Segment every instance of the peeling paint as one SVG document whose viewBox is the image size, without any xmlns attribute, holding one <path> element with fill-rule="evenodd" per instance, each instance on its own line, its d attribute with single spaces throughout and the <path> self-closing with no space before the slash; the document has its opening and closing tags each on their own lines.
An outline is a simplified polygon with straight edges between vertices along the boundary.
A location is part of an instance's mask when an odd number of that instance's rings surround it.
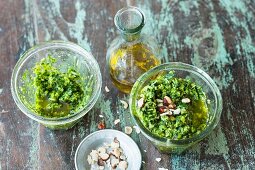
<svg viewBox="0 0 255 170">
<path fill-rule="evenodd" d="M 141 8 L 144 12 L 146 19 L 146 24 L 143 29 L 144 33 L 154 36 L 158 41 L 158 43 L 162 44 L 161 49 L 161 54 L 164 62 L 168 62 L 171 58 L 172 57 L 176 59 L 178 57 L 177 56 L 174 49 L 170 52 L 173 54 L 168 54 L 167 49 L 171 48 L 175 49 L 179 47 L 178 36 L 174 31 L 174 26 L 173 28 L 174 22 L 173 15 L 171 11 L 171 6 L 167 0 L 166 0 L 159 1 L 162 7 L 159 13 L 154 13 L 152 9 L 152 4 L 147 1 L 143 3 L 138 2 L 137 6 Z M 160 33 L 167 27 L 167 32 L 166 36 L 164 36 Z M 171 46 L 167 47 L 166 48 L 166 44 L 171 44 Z M 177 2 L 172 2 L 175 3 Z"/>
<path fill-rule="evenodd" d="M 227 155 L 229 151 L 226 138 L 223 132 L 222 131 L 220 126 L 219 126 L 209 135 L 208 140 L 208 146 L 205 152 L 207 154 L 216 155 L 220 155 L 224 154 Z"/>
<path fill-rule="evenodd" d="M 35 31 L 36 31 L 38 30 L 34 30 L 34 25 L 35 27 L 34 23 L 31 23 L 31 18 L 35 19 L 33 17 L 33 9 L 34 11 L 33 5 L 33 1 L 27 0 L 23 1 L 25 2 L 25 9 L 24 18 L 25 18 L 24 20 L 26 24 L 25 23 L 26 29 L 27 30 L 31 30 L 25 33 L 27 34 L 24 35 L 24 39 L 26 39 L 27 44 L 28 42 L 29 47 L 33 46 L 38 40 L 35 39 L 37 38 L 33 35 L 35 35 Z M 25 51 L 27 47 L 26 46 L 22 47 L 24 48 L 23 50 Z"/>
<path fill-rule="evenodd" d="M 211 67 L 212 66 L 216 67 L 214 68 L 216 72 L 220 72 L 220 76 L 214 79 L 219 87 L 221 89 L 226 88 L 230 85 L 233 80 L 232 74 L 230 70 L 226 71 L 223 68 L 227 65 L 233 65 L 233 62 L 226 51 L 224 43 L 224 40 L 220 29 L 218 25 L 216 24 L 210 29 L 203 29 L 199 31 L 191 37 L 187 37 L 185 38 L 185 42 L 188 46 L 192 46 L 194 50 L 194 55 L 192 59 L 192 64 L 196 65 L 198 67 L 203 68 L 207 73 Z M 207 47 L 207 44 L 203 45 L 203 43 L 207 43 L 206 40 L 212 41 L 212 46 Z M 202 53 L 200 52 L 203 51 Z"/>
<path fill-rule="evenodd" d="M 36 122 L 33 120 L 29 119 L 29 122 L 31 127 L 27 129 L 27 133 L 30 137 L 31 135 L 31 144 L 29 148 L 29 160 L 28 165 L 25 166 L 32 169 L 34 169 L 38 168 L 39 162 L 38 162 L 40 146 L 40 135 L 39 130 L 40 124 Z"/>
<path fill-rule="evenodd" d="M 191 11 L 190 7 L 191 7 L 189 2 L 185 1 L 180 1 L 179 4 L 180 9 L 184 14 L 186 17 L 190 15 L 190 9 Z"/>
<path fill-rule="evenodd" d="M 84 9 L 81 5 L 79 1 L 78 0 L 75 4 L 75 8 L 77 12 L 76 14 L 75 23 L 73 24 L 68 24 L 69 28 L 69 32 L 71 37 L 77 39 L 77 43 L 84 48 L 89 51 L 91 51 L 90 45 L 88 41 L 88 39 L 85 35 L 85 32 L 84 32 L 86 29 L 84 25 L 84 22 L 86 18 L 86 13 Z"/>
<path fill-rule="evenodd" d="M 248 23 L 249 23 L 254 26 L 255 22 L 255 21 L 253 13 L 251 10 L 249 10 L 245 4 L 245 2 L 237 0 L 220 0 L 220 5 L 227 11 L 235 29 L 238 30 L 236 34 L 237 34 L 239 40 L 241 41 L 240 44 L 247 59 L 247 68 L 250 74 L 254 79 L 255 75 L 255 67 L 254 69 L 255 61 L 254 57 L 255 53 L 255 47 L 252 41 L 251 33 L 249 31 L 248 27 Z M 245 18 L 241 18 L 236 15 L 239 11 L 241 14 L 246 17 Z M 246 35 L 242 38 L 241 34 L 242 30 L 245 31 Z M 237 45 L 239 50 L 240 49 L 240 45 Z M 241 31 L 240 27 L 242 28 Z"/>
</svg>

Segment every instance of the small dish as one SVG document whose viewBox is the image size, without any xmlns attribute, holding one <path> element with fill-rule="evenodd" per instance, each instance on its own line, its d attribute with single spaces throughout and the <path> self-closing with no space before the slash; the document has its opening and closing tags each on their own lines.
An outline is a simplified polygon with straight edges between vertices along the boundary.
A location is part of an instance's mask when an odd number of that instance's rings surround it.
<svg viewBox="0 0 255 170">
<path fill-rule="evenodd" d="M 87 157 L 90 153 L 93 150 L 98 148 L 106 143 L 111 143 L 116 136 L 119 142 L 120 142 L 120 146 L 125 154 L 127 158 L 128 166 L 127 170 L 139 170 L 141 166 L 141 160 L 142 162 L 141 153 L 137 145 L 132 139 L 132 138 L 120 131 L 111 129 L 106 129 L 104 130 L 97 131 L 89 135 L 85 138 L 82 141 L 79 145 L 76 151 L 75 158 L 75 166 L 76 170 L 86 170 L 90 169 L 90 166 L 87 161 Z"/>
</svg>

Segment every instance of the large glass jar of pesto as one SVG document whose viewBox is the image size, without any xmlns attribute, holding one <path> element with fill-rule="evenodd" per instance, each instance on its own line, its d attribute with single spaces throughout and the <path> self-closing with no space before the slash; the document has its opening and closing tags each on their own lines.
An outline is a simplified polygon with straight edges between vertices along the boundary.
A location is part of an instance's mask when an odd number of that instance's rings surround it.
<svg viewBox="0 0 255 170">
<path fill-rule="evenodd" d="M 116 37 L 112 42 L 109 47 L 107 53 L 107 65 L 110 76 L 114 85 L 121 91 L 125 93 L 129 93 L 133 85 L 140 75 L 141 75 L 148 70 L 160 64 L 161 63 L 160 59 L 159 50 L 158 46 L 155 40 L 150 36 L 146 34 L 141 33 L 142 29 L 145 24 L 145 18 L 143 13 L 140 9 L 136 7 L 129 6 L 121 9 L 117 12 L 114 19 L 115 25 L 120 32 L 120 36 Z"/>
</svg>

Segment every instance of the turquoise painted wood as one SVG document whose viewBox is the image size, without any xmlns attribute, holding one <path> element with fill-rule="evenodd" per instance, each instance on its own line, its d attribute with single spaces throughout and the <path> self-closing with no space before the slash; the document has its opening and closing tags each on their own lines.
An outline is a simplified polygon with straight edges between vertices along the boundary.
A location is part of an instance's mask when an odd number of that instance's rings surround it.
<svg viewBox="0 0 255 170">
<path fill-rule="evenodd" d="M 131 137 L 138 143 L 143 156 L 143 164 L 142 169 L 155 170 L 159 168 L 178 169 L 255 169 L 255 163 L 255 69 L 255 2 L 251 0 L 181 0 L 141 0 L 85 0 L 18 0 L 14 1 L 0 0 L 0 139 L 0 169 L 74 169 L 74 159 L 75 151 L 80 141 L 89 134 L 97 130 L 97 123 L 103 119 L 106 121 L 106 127 L 123 131 L 125 126 L 134 124 L 130 117 L 128 109 L 124 109 L 119 100 L 128 100 L 129 96 L 121 93 L 111 84 L 105 65 L 105 54 L 111 40 L 118 34 L 113 22 L 113 18 L 117 10 L 127 5 L 135 5 L 142 9 L 146 16 L 145 32 L 157 38 L 161 48 L 164 61 L 179 61 L 189 63 L 199 67 L 206 71 L 215 81 L 220 88 L 223 98 L 224 107 L 219 126 L 215 129 L 211 135 L 200 143 L 181 155 L 169 154 L 160 154 L 152 144 L 141 134 L 132 133 Z M 41 42 L 59 39 L 75 42 L 92 53 L 99 63 L 103 77 L 103 87 L 108 86 L 110 92 L 106 93 L 103 88 L 101 97 L 96 105 L 82 120 L 78 125 L 67 131 L 53 131 L 46 128 L 25 116 L 17 107 L 12 98 L 10 90 L 10 79 L 13 68 L 21 54 L 32 46 Z M 114 126 L 114 120 L 119 118 L 121 122 Z M 163 158 L 158 163 L 155 158 Z M 98 117 L 103 114 L 104 118 Z"/>
</svg>

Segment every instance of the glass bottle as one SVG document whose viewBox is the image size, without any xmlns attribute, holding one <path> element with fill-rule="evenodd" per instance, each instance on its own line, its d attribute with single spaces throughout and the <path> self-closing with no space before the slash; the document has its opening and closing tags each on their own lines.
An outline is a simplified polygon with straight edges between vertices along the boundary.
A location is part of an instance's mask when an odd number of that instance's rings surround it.
<svg viewBox="0 0 255 170">
<path fill-rule="evenodd" d="M 159 49 L 155 39 L 145 34 L 141 34 L 141 30 L 145 24 L 145 20 L 143 12 L 139 8 L 131 6 L 123 8 L 117 12 L 114 19 L 115 25 L 120 32 L 120 36 L 116 37 L 112 42 L 108 48 L 106 57 L 108 70 L 113 83 L 119 90 L 125 93 L 129 93 L 133 85 L 140 75 L 141 75 L 148 70 L 160 64 L 161 62 L 159 55 Z"/>
</svg>

